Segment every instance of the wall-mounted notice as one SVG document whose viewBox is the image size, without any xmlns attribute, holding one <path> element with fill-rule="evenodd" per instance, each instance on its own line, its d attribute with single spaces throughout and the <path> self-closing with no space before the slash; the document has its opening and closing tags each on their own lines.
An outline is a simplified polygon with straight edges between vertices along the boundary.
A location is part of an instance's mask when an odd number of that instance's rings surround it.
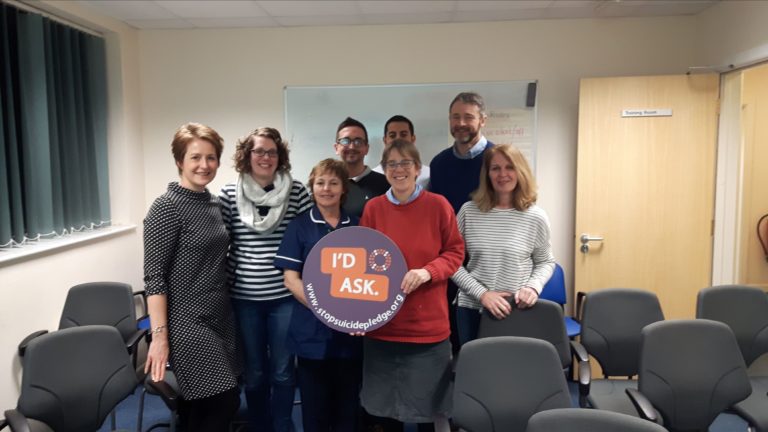
<svg viewBox="0 0 768 432">
<path fill-rule="evenodd" d="M 672 116 L 672 109 L 668 108 L 662 109 L 626 109 L 622 111 L 622 117 L 657 117 Z"/>
</svg>

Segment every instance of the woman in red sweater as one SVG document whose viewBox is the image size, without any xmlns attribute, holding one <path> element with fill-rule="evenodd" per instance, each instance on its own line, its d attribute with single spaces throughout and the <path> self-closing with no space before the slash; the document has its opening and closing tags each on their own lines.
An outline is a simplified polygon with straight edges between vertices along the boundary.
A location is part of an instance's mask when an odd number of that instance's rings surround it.
<svg viewBox="0 0 768 432">
<path fill-rule="evenodd" d="M 451 398 L 451 348 L 448 340 L 450 333 L 446 295 L 447 280 L 460 266 L 464 257 L 464 242 L 459 232 L 452 207 L 444 197 L 424 190 L 416 183 L 421 167 L 419 153 L 412 143 L 397 139 L 384 151 L 381 162 L 391 187 L 386 194 L 372 199 L 366 205 L 359 225 L 375 229 L 390 237 L 403 253 L 409 270 L 404 277 L 400 287 L 407 297 L 399 312 L 387 325 L 366 334 L 364 345 L 364 364 L 361 403 L 369 414 L 410 423 L 430 423 L 434 421 L 437 430 L 447 430 Z"/>
</svg>

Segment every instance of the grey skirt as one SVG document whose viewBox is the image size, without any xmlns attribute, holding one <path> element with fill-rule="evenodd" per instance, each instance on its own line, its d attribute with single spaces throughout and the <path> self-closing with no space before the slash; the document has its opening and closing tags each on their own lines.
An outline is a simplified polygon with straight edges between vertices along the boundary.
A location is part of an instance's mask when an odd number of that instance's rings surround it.
<svg viewBox="0 0 768 432">
<path fill-rule="evenodd" d="M 449 339 L 438 343 L 422 344 L 384 341 L 368 338 L 364 338 L 363 381 L 361 393 L 361 403 L 368 413 L 377 416 L 391 418 L 410 423 L 421 423 L 432 422 L 436 415 L 450 417 L 452 397 L 451 364 L 451 349 Z"/>
</svg>

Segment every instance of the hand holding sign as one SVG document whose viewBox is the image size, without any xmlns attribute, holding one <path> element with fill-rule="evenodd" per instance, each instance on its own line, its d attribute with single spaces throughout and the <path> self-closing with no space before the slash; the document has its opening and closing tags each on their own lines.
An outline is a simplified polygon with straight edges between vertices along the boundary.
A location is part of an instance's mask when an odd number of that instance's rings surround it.
<svg viewBox="0 0 768 432">
<path fill-rule="evenodd" d="M 405 300 L 403 293 L 389 287 L 401 287 L 406 294 L 432 278 L 425 269 L 412 270 L 406 274 L 406 263 L 398 248 L 388 237 L 372 229 L 361 227 L 349 227 L 334 231 L 324 237 L 314 246 L 306 260 L 303 273 L 304 291 L 309 307 L 318 319 L 331 328 L 350 334 L 360 334 L 380 327 L 393 318 Z"/>
<path fill-rule="evenodd" d="M 405 294 L 409 294 L 423 284 L 431 280 L 431 274 L 427 270 L 423 269 L 415 269 L 407 272 L 403 279 L 401 286 L 401 288 Z"/>
</svg>

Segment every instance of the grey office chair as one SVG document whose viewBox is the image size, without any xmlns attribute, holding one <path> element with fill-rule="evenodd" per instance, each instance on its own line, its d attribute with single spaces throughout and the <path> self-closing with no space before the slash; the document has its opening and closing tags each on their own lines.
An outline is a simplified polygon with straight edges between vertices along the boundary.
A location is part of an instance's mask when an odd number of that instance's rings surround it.
<svg viewBox="0 0 768 432">
<path fill-rule="evenodd" d="M 768 297 L 764 291 L 758 288 L 736 285 L 726 285 L 702 289 L 697 296 L 697 317 L 722 322 L 730 327 L 735 336 L 746 365 L 749 367 L 768 359 Z M 748 398 L 734 405 L 733 409 L 757 428 L 758 432 L 768 432 L 768 376 L 750 376 L 750 381 L 753 391 Z"/>
<path fill-rule="evenodd" d="M 642 330 L 638 388 L 626 390 L 642 417 L 661 424 L 670 431 L 706 431 L 714 419 L 722 412 L 750 395 L 751 389 L 744 362 L 732 331 L 723 323 L 709 320 L 698 319 L 694 320 L 677 320 L 652 323 Z"/>
<path fill-rule="evenodd" d="M 526 432 L 666 432 L 666 429 L 661 426 L 642 419 L 615 412 L 593 409 L 565 408 L 544 411 L 534 414 L 529 421 Z"/>
<path fill-rule="evenodd" d="M 59 329 L 90 325 L 107 325 L 115 327 L 119 332 L 124 341 L 126 348 L 132 353 L 134 368 L 136 368 L 138 362 L 137 355 L 139 342 L 146 332 L 137 328 L 136 304 L 131 286 L 127 284 L 116 282 L 95 282 L 76 285 L 69 290 L 66 298 L 59 325 Z M 46 329 L 28 335 L 19 345 L 19 355 L 23 357 L 28 343 L 35 338 L 47 333 Z"/>
<path fill-rule="evenodd" d="M 555 347 L 563 369 L 570 370 L 572 363 L 572 355 L 576 357 L 580 364 L 580 386 L 585 385 L 588 381 L 589 366 L 587 353 L 580 343 L 569 339 L 564 322 L 562 308 L 557 303 L 547 300 L 539 299 L 533 307 L 522 309 L 516 307 L 513 300 L 509 301 L 513 310 L 505 319 L 499 320 L 487 311 L 482 314 L 478 332 L 478 338 L 505 336 L 527 337 L 545 340 L 549 342 Z M 583 388 L 582 393 L 587 391 Z"/>
<path fill-rule="evenodd" d="M 462 348 L 457 363 L 453 399 L 453 420 L 455 425 L 470 432 L 523 432 L 531 415 L 542 410 L 571 407 L 571 401 L 559 356 L 551 343 L 537 339 L 517 337 L 488 337 L 466 343 Z"/>
<path fill-rule="evenodd" d="M 148 432 L 158 428 L 166 428 L 171 432 L 176 432 L 178 425 L 178 411 L 179 405 L 183 400 L 177 380 L 173 371 L 167 367 L 164 380 L 159 382 L 154 382 L 149 374 L 145 375 L 143 386 L 139 398 L 139 405 L 137 425 L 137 432 Z M 171 413 L 169 423 L 158 423 L 153 425 L 144 431 L 143 426 L 143 420 L 145 404 L 145 398 L 147 393 L 154 395 L 159 396 Z"/>
<path fill-rule="evenodd" d="M 605 289 L 588 293 L 582 299 L 582 327 L 580 340 L 587 352 L 596 359 L 602 369 L 605 379 L 590 379 L 586 393 L 580 393 L 580 405 L 637 416 L 637 412 L 625 391 L 628 388 L 637 388 L 637 381 L 631 378 L 637 375 L 640 349 L 641 331 L 647 325 L 664 319 L 660 303 L 654 293 L 636 289 Z M 615 379 L 619 377 L 626 379 Z"/>
<path fill-rule="evenodd" d="M 20 396 L 16 409 L 5 411 L 5 419 L 0 423 L 1 429 L 7 425 L 13 432 L 85 432 L 98 430 L 115 406 L 133 392 L 138 383 L 136 373 L 119 332 L 114 327 L 93 325 L 66 329 L 40 336 L 31 341 L 26 349 Z"/>
</svg>

